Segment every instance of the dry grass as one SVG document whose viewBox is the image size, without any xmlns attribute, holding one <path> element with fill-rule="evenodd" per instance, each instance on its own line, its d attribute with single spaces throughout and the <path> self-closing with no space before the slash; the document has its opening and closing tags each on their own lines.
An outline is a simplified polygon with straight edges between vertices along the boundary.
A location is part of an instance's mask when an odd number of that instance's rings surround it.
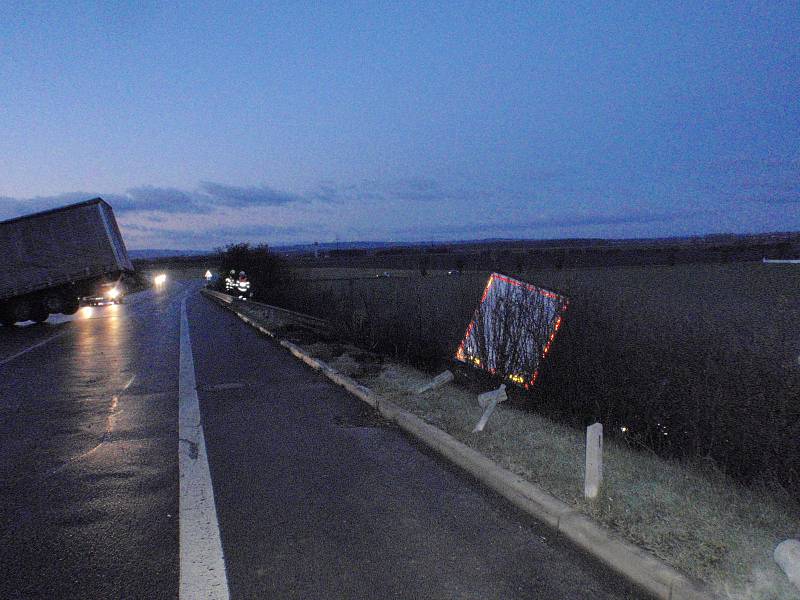
<svg viewBox="0 0 800 600">
<path fill-rule="evenodd" d="M 772 560 L 773 549 L 781 540 L 800 535 L 800 510 L 790 497 L 775 497 L 763 489 L 746 488 L 714 470 L 698 465 L 684 465 L 639 452 L 611 440 L 606 441 L 604 453 L 605 480 L 600 499 L 594 502 L 583 499 L 584 432 L 549 420 L 535 414 L 500 405 L 482 434 L 470 433 L 481 414 L 475 395 L 454 383 L 419 397 L 411 391 L 429 380 L 430 376 L 405 364 L 387 363 L 379 368 L 361 368 L 347 350 L 359 352 L 351 347 L 317 343 L 306 348 L 310 353 L 358 377 L 365 385 L 419 416 L 619 533 L 623 537 L 646 549 L 683 572 L 708 582 L 725 598 L 758 600 L 798 598 L 798 594 Z"/>
<path fill-rule="evenodd" d="M 612 435 L 625 425 L 628 443 L 668 458 L 713 460 L 722 470 L 747 484 L 766 481 L 800 494 L 800 415 L 796 399 L 800 396 L 800 295 L 800 268 L 741 263 L 733 264 L 658 266 L 528 271 L 520 274 L 521 278 L 568 295 L 572 301 L 559 335 L 526 404 L 528 408 L 557 422 L 580 427 L 599 419 Z M 453 354 L 480 297 L 488 273 L 473 272 L 453 277 L 432 272 L 428 278 L 406 272 L 403 277 L 347 279 L 367 270 L 321 269 L 305 271 L 304 276 L 319 275 L 318 279 L 297 280 L 284 299 L 287 307 L 322 316 L 337 324 L 342 339 L 430 371 Z"/>
</svg>

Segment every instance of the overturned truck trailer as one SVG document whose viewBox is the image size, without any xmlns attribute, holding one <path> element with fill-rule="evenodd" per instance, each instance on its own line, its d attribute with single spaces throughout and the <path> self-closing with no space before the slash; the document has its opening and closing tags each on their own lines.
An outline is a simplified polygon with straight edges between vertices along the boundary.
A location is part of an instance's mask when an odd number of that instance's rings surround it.
<svg viewBox="0 0 800 600">
<path fill-rule="evenodd" d="M 100 288 L 134 270 L 110 205 L 100 198 L 87 201 L 0 222 L 0 323 L 8 325 L 27 320 L 42 322 L 52 313 L 72 314 L 77 311 L 82 297 L 96 295 Z"/>
</svg>

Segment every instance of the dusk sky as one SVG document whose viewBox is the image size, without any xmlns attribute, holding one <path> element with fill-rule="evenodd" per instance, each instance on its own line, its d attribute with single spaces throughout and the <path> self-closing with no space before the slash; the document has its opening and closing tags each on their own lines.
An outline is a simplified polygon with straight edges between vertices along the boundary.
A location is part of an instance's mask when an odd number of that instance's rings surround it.
<svg viewBox="0 0 800 600">
<path fill-rule="evenodd" d="M 405 241 L 493 238 L 624 237 L 800 230 L 800 5 L 796 2 L 723 2 L 333 3 L 5 2 L 0 3 L 0 219 L 101 195 L 113 206 L 129 248 L 208 249 L 240 240 L 273 244 L 364 240 Z"/>
</svg>

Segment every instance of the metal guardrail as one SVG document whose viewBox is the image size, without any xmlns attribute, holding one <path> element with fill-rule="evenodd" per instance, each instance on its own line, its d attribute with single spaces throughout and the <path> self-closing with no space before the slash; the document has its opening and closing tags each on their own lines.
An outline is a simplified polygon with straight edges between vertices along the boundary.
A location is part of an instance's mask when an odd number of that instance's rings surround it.
<svg viewBox="0 0 800 600">
<path fill-rule="evenodd" d="M 230 305 L 233 301 L 233 297 L 229 295 L 218 292 L 211 290 L 206 289 L 202 289 L 201 292 L 206 295 L 216 298 Z"/>
<path fill-rule="evenodd" d="M 763 258 L 762 261 L 765 264 L 800 264 L 800 259 L 771 259 Z"/>
<path fill-rule="evenodd" d="M 321 331 L 332 331 L 332 325 L 326 320 L 276 306 L 249 300 L 246 301 L 240 300 L 230 295 L 202 288 L 201 292 L 208 296 L 214 297 L 224 303 L 233 305 L 244 308 L 249 308 L 269 314 L 273 316 L 283 317 L 295 323 L 299 324 Z"/>
</svg>

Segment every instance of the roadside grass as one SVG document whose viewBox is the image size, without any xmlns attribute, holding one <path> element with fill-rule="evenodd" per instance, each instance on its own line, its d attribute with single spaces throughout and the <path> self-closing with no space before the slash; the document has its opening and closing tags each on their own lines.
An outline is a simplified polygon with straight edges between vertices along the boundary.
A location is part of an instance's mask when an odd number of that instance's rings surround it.
<svg viewBox="0 0 800 600">
<path fill-rule="evenodd" d="M 787 538 L 800 535 L 800 505 L 787 495 L 780 497 L 764 488 L 745 487 L 711 467 L 700 464 L 684 464 L 637 451 L 609 438 L 604 445 L 604 483 L 599 500 L 587 501 L 583 496 L 584 432 L 529 412 L 500 404 L 482 434 L 470 432 L 482 413 L 474 393 L 454 383 L 419 396 L 413 390 L 430 380 L 430 375 L 405 364 L 381 361 L 350 345 L 318 343 L 306 344 L 303 349 L 427 421 L 586 514 L 685 573 L 705 581 L 723 598 L 765 600 L 798 598 L 798 593 L 771 558 L 775 545 Z"/>
<path fill-rule="evenodd" d="M 517 273 L 522 279 L 565 294 L 572 300 L 562 327 L 534 388 L 526 394 L 526 409 L 563 424 L 580 428 L 599 419 L 612 437 L 625 437 L 628 443 L 670 459 L 714 461 L 718 468 L 746 484 L 771 483 L 800 495 L 800 417 L 797 400 L 800 395 L 800 317 L 800 269 L 751 263 L 563 269 L 533 269 Z M 487 272 L 465 272 L 456 277 L 432 270 L 426 278 L 408 271 L 388 278 L 363 277 L 369 269 L 322 269 L 303 269 L 280 299 L 280 305 L 330 320 L 341 339 L 431 372 L 443 368 L 455 350 L 474 311 L 486 281 Z"/>
</svg>

